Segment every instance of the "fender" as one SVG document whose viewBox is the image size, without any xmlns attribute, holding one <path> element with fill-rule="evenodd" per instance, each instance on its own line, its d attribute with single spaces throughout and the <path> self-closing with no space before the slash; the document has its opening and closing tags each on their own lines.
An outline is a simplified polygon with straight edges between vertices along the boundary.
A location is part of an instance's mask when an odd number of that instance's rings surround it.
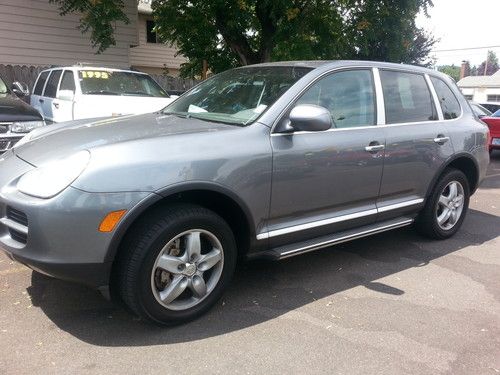
<svg viewBox="0 0 500 375">
<path fill-rule="evenodd" d="M 215 192 L 226 196 L 237 204 L 243 212 L 250 232 L 251 238 L 255 238 L 255 230 L 253 217 L 247 205 L 236 193 L 224 186 L 215 182 L 199 181 L 189 181 L 181 183 L 173 184 L 153 192 L 133 207 L 119 224 L 115 231 L 110 243 L 104 262 L 111 264 L 115 257 L 121 242 L 128 230 L 138 217 L 148 209 L 163 199 L 169 196 L 180 193 L 193 190 L 202 190 Z"/>
</svg>

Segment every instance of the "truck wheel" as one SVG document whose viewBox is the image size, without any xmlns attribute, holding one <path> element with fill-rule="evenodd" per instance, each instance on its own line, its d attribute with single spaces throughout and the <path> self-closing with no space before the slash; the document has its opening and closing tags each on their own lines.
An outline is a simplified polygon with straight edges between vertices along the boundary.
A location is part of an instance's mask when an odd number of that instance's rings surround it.
<svg viewBox="0 0 500 375">
<path fill-rule="evenodd" d="M 235 269 L 237 254 L 236 243 L 231 229 L 223 219 L 213 212 L 202 207 L 188 204 L 178 204 L 161 210 L 156 210 L 141 221 L 125 239 L 119 262 L 119 288 L 121 297 L 128 307 L 139 316 L 155 323 L 165 325 L 174 325 L 195 319 L 204 313 L 217 302 L 228 285 Z"/>
</svg>

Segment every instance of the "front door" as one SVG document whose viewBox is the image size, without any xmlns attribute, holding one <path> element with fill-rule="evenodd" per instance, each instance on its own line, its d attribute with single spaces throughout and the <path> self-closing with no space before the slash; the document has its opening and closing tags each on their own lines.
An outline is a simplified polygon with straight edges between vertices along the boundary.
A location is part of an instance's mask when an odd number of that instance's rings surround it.
<svg viewBox="0 0 500 375">
<path fill-rule="evenodd" d="M 53 101 L 52 105 L 53 117 L 53 122 L 58 122 L 69 121 L 74 119 L 73 114 L 74 100 L 75 90 L 75 82 L 74 75 L 73 71 L 69 70 L 65 70 L 62 76 L 58 91 L 56 97 Z"/>
<path fill-rule="evenodd" d="M 376 221 L 376 206 L 382 175 L 385 139 L 383 129 L 377 128 L 375 91 L 371 69 L 355 69 L 335 72 L 321 79 L 311 86 L 294 104 L 313 104 L 323 106 L 330 111 L 334 124 L 330 130 L 318 132 L 274 133 L 271 137 L 273 153 L 273 176 L 270 215 L 266 230 L 261 236 L 268 237 L 271 247 L 307 239 L 345 229 L 372 223 Z M 287 121 L 287 115 L 281 120 Z"/>
</svg>

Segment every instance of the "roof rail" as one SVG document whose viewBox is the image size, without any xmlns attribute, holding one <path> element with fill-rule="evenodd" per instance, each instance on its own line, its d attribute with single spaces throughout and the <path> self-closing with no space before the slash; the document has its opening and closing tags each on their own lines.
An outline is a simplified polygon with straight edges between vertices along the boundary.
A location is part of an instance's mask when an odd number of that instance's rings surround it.
<svg viewBox="0 0 500 375">
<path fill-rule="evenodd" d="M 72 65 L 75 67 L 103 67 L 119 69 L 130 70 L 130 67 L 125 65 L 115 64 L 106 63 L 92 62 L 78 62 Z"/>
</svg>

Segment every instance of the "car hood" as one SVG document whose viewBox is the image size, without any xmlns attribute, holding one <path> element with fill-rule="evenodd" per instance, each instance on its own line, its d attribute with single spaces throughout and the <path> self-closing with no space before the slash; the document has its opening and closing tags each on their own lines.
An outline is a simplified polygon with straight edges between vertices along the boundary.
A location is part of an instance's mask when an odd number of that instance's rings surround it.
<svg viewBox="0 0 500 375">
<path fill-rule="evenodd" d="M 42 117 L 38 111 L 14 95 L 9 93 L 4 94 L 0 94 L 0 122 L 28 121 L 38 120 L 42 120 Z"/>
<path fill-rule="evenodd" d="M 53 159 L 63 158 L 81 150 L 90 150 L 116 144 L 131 142 L 139 142 L 145 140 L 190 133 L 201 133 L 231 130 L 238 128 L 237 126 L 211 122 L 190 118 L 182 118 L 172 115 L 165 115 L 158 113 L 135 115 L 116 118 L 109 118 L 98 120 L 79 120 L 47 126 L 30 135 L 31 139 L 15 149 L 15 153 L 22 159 L 37 166 Z"/>
</svg>

